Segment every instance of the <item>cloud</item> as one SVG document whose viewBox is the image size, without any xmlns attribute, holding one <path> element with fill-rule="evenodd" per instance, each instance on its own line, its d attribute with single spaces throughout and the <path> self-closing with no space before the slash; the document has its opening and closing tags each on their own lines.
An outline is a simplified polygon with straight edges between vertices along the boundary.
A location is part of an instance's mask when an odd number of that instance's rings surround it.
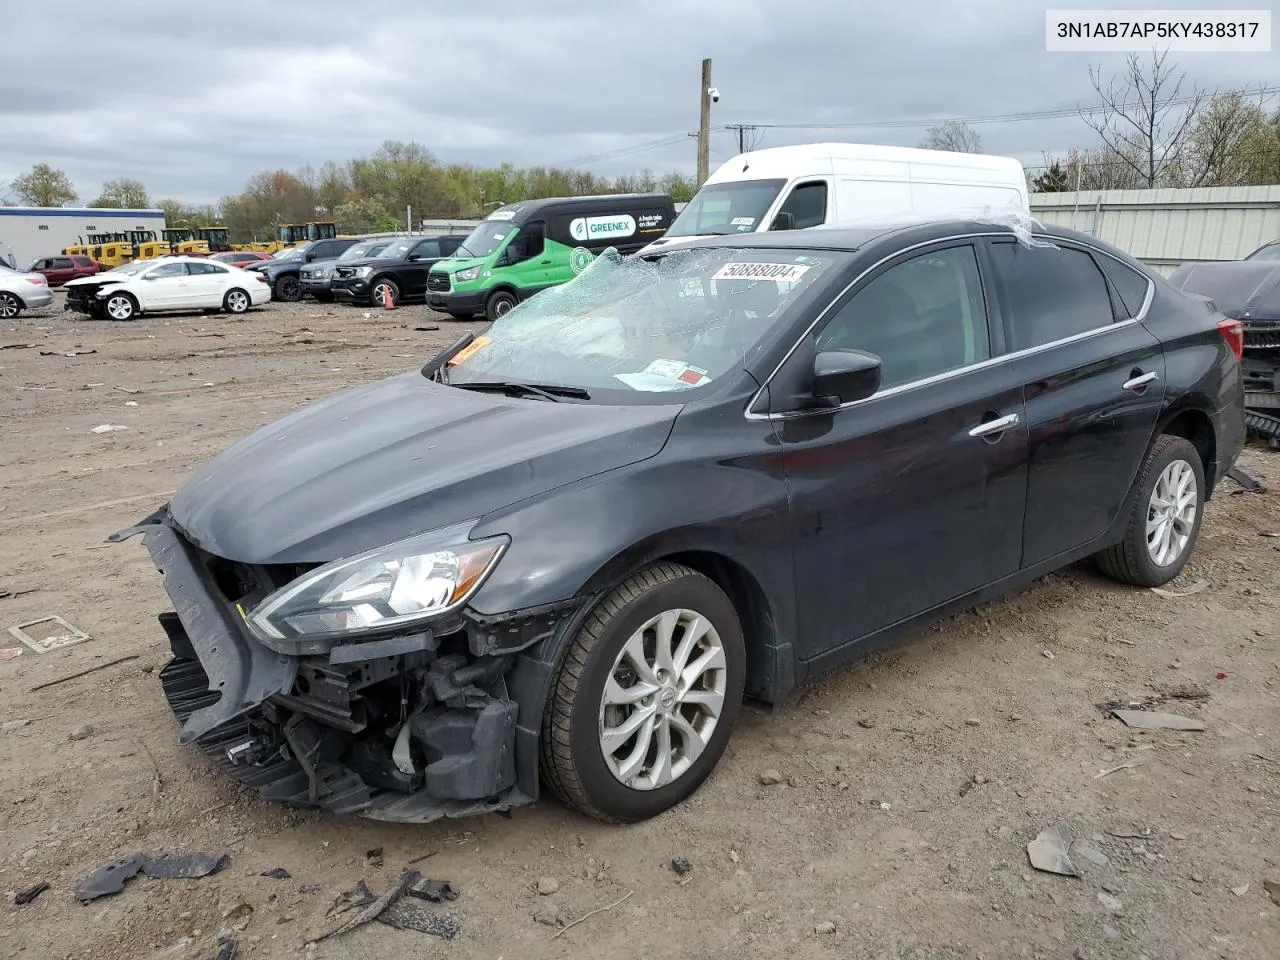
<svg viewBox="0 0 1280 960">
<path fill-rule="evenodd" d="M 153 195 L 206 203 L 239 190 L 257 170 L 318 165 L 370 153 L 385 139 L 417 140 L 448 162 L 529 165 L 600 156 L 585 167 L 610 176 L 639 169 L 693 169 L 700 61 L 711 56 L 722 98 L 713 111 L 712 161 L 727 159 L 738 143 L 726 123 L 844 123 L 1010 114 L 1094 102 L 1086 68 L 1093 62 L 1113 70 L 1121 58 L 1044 52 L 1044 8 L 1018 0 L 927 0 L 879 6 L 822 0 L 649 0 L 645 3 L 585 4 L 577 0 L 497 0 L 460 7 L 391 0 L 367 4 L 322 0 L 172 5 L 64 0 L 55 20 L 40 5 L 24 4 L 5 15 L 5 52 L 0 68 L 0 181 L 43 161 L 66 169 L 87 201 L 106 179 L 129 175 L 143 180 Z M 981 125 L 984 149 L 1038 163 L 1041 153 L 1091 141 L 1079 118 Z M 1187 54 L 1178 59 L 1196 83 L 1211 88 L 1268 83 L 1269 55 Z M 914 128 L 769 129 L 764 146 L 829 138 L 915 145 L 925 130 Z M 1159 6 L 1130 0 L 1124 6 Z"/>
</svg>

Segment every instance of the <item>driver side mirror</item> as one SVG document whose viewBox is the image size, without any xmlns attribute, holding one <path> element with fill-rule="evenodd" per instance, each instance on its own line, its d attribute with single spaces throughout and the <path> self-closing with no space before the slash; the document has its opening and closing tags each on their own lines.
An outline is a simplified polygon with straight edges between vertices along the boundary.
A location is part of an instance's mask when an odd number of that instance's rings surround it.
<svg viewBox="0 0 1280 960">
<path fill-rule="evenodd" d="M 795 215 L 788 211 L 780 211 L 775 217 L 770 228 L 772 231 L 782 231 L 795 229 Z"/>
<path fill-rule="evenodd" d="M 313 252 L 307 252 L 304 256 L 305 262 L 313 262 L 316 258 L 316 254 Z"/>
<path fill-rule="evenodd" d="M 815 397 L 827 400 L 833 406 L 865 399 L 879 391 L 882 375 L 882 362 L 880 357 L 865 351 L 850 349 L 836 349 L 819 352 L 814 358 L 812 389 Z"/>
<path fill-rule="evenodd" d="M 520 262 L 522 258 L 520 250 L 515 244 L 509 244 L 505 249 L 500 259 L 501 265 L 513 265 Z"/>
</svg>

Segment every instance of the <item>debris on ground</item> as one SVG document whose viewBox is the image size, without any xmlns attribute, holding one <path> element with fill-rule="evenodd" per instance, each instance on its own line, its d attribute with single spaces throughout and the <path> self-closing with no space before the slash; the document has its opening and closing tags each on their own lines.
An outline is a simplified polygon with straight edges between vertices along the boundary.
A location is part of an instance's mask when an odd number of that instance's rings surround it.
<svg viewBox="0 0 1280 960">
<path fill-rule="evenodd" d="M 136 876 L 141 870 L 146 856 L 140 851 L 105 865 L 79 884 L 74 892 L 76 897 L 82 904 L 104 896 L 116 894 L 122 891 L 126 882 Z"/>
<path fill-rule="evenodd" d="M 671 869 L 678 875 L 682 877 L 690 875 L 693 870 L 693 866 L 687 858 L 682 857 L 678 857 L 671 860 Z"/>
<path fill-rule="evenodd" d="M 1228 476 L 1239 484 L 1244 491 L 1256 493 L 1266 493 L 1266 488 L 1254 473 L 1242 467 L 1234 466 L 1228 470 Z"/>
<path fill-rule="evenodd" d="M 1238 897 L 1243 897 L 1250 891 L 1250 884 L 1246 883 L 1232 888 L 1231 889 L 1232 894 Z"/>
<path fill-rule="evenodd" d="M 1269 880 L 1263 880 L 1263 886 L 1272 901 L 1275 905 L 1280 906 L 1280 882 Z"/>
<path fill-rule="evenodd" d="M 1108 857 L 1103 853 L 1092 846 L 1082 842 L 1077 842 L 1072 848 L 1072 852 L 1077 856 L 1093 865 L 1101 867 L 1105 866 L 1110 862 Z"/>
<path fill-rule="evenodd" d="M 425 332 L 432 332 L 437 331 L 441 328 L 437 325 L 426 325 L 424 326 L 418 326 L 414 327 L 414 331 Z"/>
<path fill-rule="evenodd" d="M 427 879 L 423 878 L 409 887 L 406 892 L 413 897 L 436 903 L 456 900 L 459 894 L 448 881 Z"/>
<path fill-rule="evenodd" d="M 559 926 L 561 922 L 559 909 L 552 901 L 540 901 L 533 914 L 533 919 L 538 923 L 550 926 Z"/>
<path fill-rule="evenodd" d="M 821 935 L 828 935 L 836 933 L 836 924 L 832 921 L 822 921 L 816 924 L 814 929 L 816 934 Z"/>
<path fill-rule="evenodd" d="M 966 796 L 975 786 L 979 786 L 988 782 L 986 777 L 976 774 L 966 780 L 960 787 L 958 792 L 961 797 Z"/>
<path fill-rule="evenodd" d="M 93 427 L 90 433 L 97 434 L 104 434 L 112 432 L 125 431 L 130 428 L 124 425 L 104 424 Z"/>
<path fill-rule="evenodd" d="M 23 651 L 19 646 L 14 648 L 0 648 L 0 661 L 6 661 L 16 659 L 22 655 Z"/>
<path fill-rule="evenodd" d="M 222 919 L 228 923 L 230 928 L 240 931 L 246 930 L 255 909 L 242 896 L 234 895 L 221 901 L 219 905 L 219 909 Z"/>
<path fill-rule="evenodd" d="M 260 874 L 261 876 L 273 879 L 281 880 L 290 879 L 291 875 L 284 867 L 275 867 Z"/>
<path fill-rule="evenodd" d="M 1149 828 L 1140 827 L 1133 825 L 1121 825 L 1108 830 L 1107 833 L 1113 837 L 1123 839 L 1150 839 L 1153 835 L 1153 831 Z M 1175 834 L 1170 834 L 1175 839 L 1186 839 L 1185 835 L 1180 837 Z"/>
<path fill-rule="evenodd" d="M 779 784 L 784 780 L 781 772 L 775 769 L 768 769 L 763 771 L 759 775 L 759 782 L 763 785 L 769 786 Z"/>
<path fill-rule="evenodd" d="M 1136 758 L 1122 763 L 1112 767 L 1100 770 L 1094 777 L 1094 779 L 1101 779 L 1119 771 L 1129 769 L 1133 769 L 1142 765 L 1144 761 L 1140 758 Z"/>
<path fill-rule="evenodd" d="M 220 937 L 218 941 L 218 952 L 214 960 L 234 960 L 236 955 L 238 946 L 237 941 L 232 938 L 226 937 Z"/>
<path fill-rule="evenodd" d="M 10 733 L 29 725 L 30 721 L 26 719 L 17 719 L 15 720 L 7 721 L 0 725 L 0 730 L 4 733 Z"/>
<path fill-rule="evenodd" d="M 369 866 L 373 868 L 382 868 L 384 864 L 383 853 L 383 848 L 377 847 L 366 851 L 366 861 Z"/>
<path fill-rule="evenodd" d="M 1099 903 L 1112 912 L 1122 912 L 1123 906 L 1121 902 L 1117 897 L 1105 892 L 1100 892 L 1096 895 Z"/>
<path fill-rule="evenodd" d="M 570 929 L 597 915 L 611 910 L 627 900 L 635 893 L 633 889 L 615 901 L 605 906 L 589 912 L 576 920 L 569 923 L 554 935 L 552 939 L 556 939 L 566 932 Z"/>
<path fill-rule="evenodd" d="M 211 875 L 229 866 L 231 857 L 227 854 L 215 854 L 199 852 L 185 855 L 174 855 L 146 859 L 141 870 L 147 877 L 166 879 L 196 879 Z"/>
<path fill-rule="evenodd" d="M 1070 826 L 1064 822 L 1044 830 L 1032 841 L 1027 844 L 1027 851 L 1031 865 L 1038 870 L 1059 875 L 1076 877 L 1080 876 L 1069 856 L 1072 835 Z"/>
<path fill-rule="evenodd" d="M 229 865 L 231 856 L 202 853 L 179 856 L 148 857 L 140 850 L 130 855 L 105 865 L 78 885 L 75 892 L 76 898 L 83 903 L 105 896 L 120 893 L 126 882 L 143 871 L 148 877 L 166 879 L 184 878 L 195 879 L 215 873 Z"/>
<path fill-rule="evenodd" d="M 37 653 L 44 653 L 78 644 L 91 639 L 89 635 L 75 627 L 59 615 L 49 615 L 9 627 L 9 633 L 22 643 Z M 32 631 L 31 628 L 44 626 L 51 625 L 41 630 Z"/>
<path fill-rule="evenodd" d="M 34 685 L 29 689 L 33 692 L 37 691 L 79 678 L 91 673 L 129 661 L 139 659 L 139 655 L 134 654 L 120 657 L 53 680 Z"/>
<path fill-rule="evenodd" d="M 35 900 L 42 893 L 51 886 L 48 882 L 42 881 L 30 887 L 17 893 L 14 898 L 14 904 L 19 906 L 28 904 Z"/>
<path fill-rule="evenodd" d="M 332 937 L 341 935 L 375 920 L 394 927 L 438 936 L 444 939 L 451 939 L 461 930 L 458 922 L 450 916 L 433 913 L 418 905 L 402 899 L 403 894 L 434 901 L 456 899 L 457 894 L 448 883 L 440 881 L 425 881 L 437 884 L 432 895 L 425 892 L 420 872 L 412 869 L 402 870 L 397 883 L 380 896 L 375 896 L 363 880 L 358 881 L 356 889 L 340 894 L 333 906 L 343 905 L 339 913 L 355 907 L 362 908 L 359 914 L 330 931 L 306 942 L 311 945 Z"/>
<path fill-rule="evenodd" d="M 1115 710 L 1111 712 L 1127 726 L 1135 729 L 1156 730 L 1204 731 L 1207 727 L 1203 721 L 1188 718 L 1173 714 L 1139 710 Z"/>
<path fill-rule="evenodd" d="M 38 588 L 16 589 L 7 588 L 0 591 L 0 599 L 11 599 L 28 594 L 38 592 Z"/>
<path fill-rule="evenodd" d="M 536 888 L 537 893 L 542 896 L 548 896 L 556 893 L 559 889 L 559 882 L 554 877 L 546 876 L 541 878 L 537 881 Z"/>
<path fill-rule="evenodd" d="M 1180 590 L 1170 590 L 1156 587 L 1150 588 L 1153 593 L 1166 598 L 1180 598 L 1194 595 L 1202 592 L 1210 586 L 1207 580 L 1201 578 L 1193 581 L 1184 588 Z"/>
<path fill-rule="evenodd" d="M 75 729 L 69 734 L 68 739 L 72 741 L 80 741 L 86 739 L 94 733 L 95 729 L 92 724 L 83 724 Z"/>
</svg>

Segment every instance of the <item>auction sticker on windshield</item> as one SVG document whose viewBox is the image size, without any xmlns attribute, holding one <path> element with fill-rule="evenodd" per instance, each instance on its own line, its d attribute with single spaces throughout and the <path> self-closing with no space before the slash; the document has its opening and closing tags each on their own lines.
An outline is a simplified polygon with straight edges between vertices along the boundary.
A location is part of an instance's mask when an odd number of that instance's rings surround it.
<svg viewBox="0 0 1280 960">
<path fill-rule="evenodd" d="M 679 361 L 667 359 L 659 359 L 651 362 L 643 371 L 633 374 L 616 374 L 614 378 L 637 390 L 655 392 L 662 392 L 701 385 L 709 381 L 707 370 Z"/>
<path fill-rule="evenodd" d="M 452 366 L 461 363 L 469 358 L 485 346 L 491 342 L 489 337 L 481 336 L 476 338 L 469 344 L 447 361 L 447 365 Z"/>
<path fill-rule="evenodd" d="M 810 269 L 808 266 L 791 263 L 739 262 L 732 262 L 724 265 L 713 275 L 712 280 L 762 280 L 792 282 L 796 281 Z"/>
</svg>

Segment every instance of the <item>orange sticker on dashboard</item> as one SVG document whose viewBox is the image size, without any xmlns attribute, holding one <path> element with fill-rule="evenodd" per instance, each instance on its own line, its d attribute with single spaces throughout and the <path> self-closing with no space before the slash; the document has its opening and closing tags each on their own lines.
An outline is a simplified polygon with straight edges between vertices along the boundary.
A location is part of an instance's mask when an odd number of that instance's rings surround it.
<svg viewBox="0 0 1280 960">
<path fill-rule="evenodd" d="M 469 344 L 452 357 L 447 363 L 451 366 L 463 362 L 479 350 L 491 342 L 489 337 L 481 336 L 476 338 Z"/>
</svg>

